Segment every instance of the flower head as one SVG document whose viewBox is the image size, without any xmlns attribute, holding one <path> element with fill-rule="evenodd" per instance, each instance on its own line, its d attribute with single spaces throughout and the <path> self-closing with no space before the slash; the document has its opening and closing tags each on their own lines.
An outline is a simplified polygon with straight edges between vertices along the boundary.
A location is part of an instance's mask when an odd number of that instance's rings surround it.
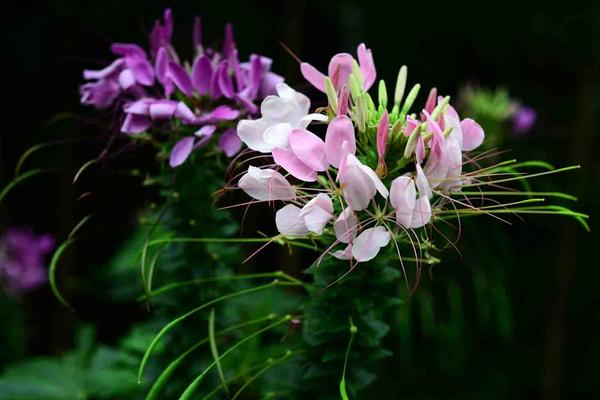
<svg viewBox="0 0 600 400">
<path fill-rule="evenodd" d="M 173 167 L 181 165 L 189 156 L 192 150 L 205 146 L 216 137 L 215 144 L 230 158 L 241 149 L 241 143 L 235 132 L 238 119 L 255 115 L 258 111 L 257 101 L 275 93 L 277 85 L 282 84 L 284 78 L 270 71 L 272 62 L 268 57 L 252 54 L 245 63 L 239 60 L 231 24 L 226 25 L 222 52 L 203 46 L 200 18 L 195 18 L 192 39 L 195 55 L 193 62 L 182 62 L 171 42 L 174 29 L 174 18 L 171 9 L 166 9 L 162 19 L 155 22 L 150 37 L 149 56 L 142 47 L 135 44 L 116 43 L 111 46 L 111 51 L 119 57 L 102 70 L 84 70 L 84 78 L 87 82 L 80 87 L 81 103 L 99 108 L 106 108 L 120 101 L 123 121 L 120 128 L 123 133 L 134 135 L 155 130 L 171 132 L 167 139 L 172 147 L 169 164 Z"/>
</svg>

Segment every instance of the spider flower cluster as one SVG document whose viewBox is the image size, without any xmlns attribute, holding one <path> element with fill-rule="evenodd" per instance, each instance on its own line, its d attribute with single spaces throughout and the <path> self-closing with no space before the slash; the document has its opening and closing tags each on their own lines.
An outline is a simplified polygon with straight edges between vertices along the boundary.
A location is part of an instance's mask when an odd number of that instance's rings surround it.
<svg viewBox="0 0 600 400">
<path fill-rule="evenodd" d="M 377 106 L 368 92 L 377 77 L 371 50 L 363 44 L 358 46 L 358 60 L 346 52 L 332 57 L 326 76 L 308 63 L 301 63 L 301 73 L 315 88 L 326 94 L 329 106 L 311 114 L 309 98 L 283 83 L 277 85 L 277 95 L 269 96 L 262 101 L 260 118 L 241 120 L 238 125 L 238 135 L 249 148 L 262 153 L 271 163 L 250 166 L 237 185 L 255 200 L 287 203 L 278 209 L 275 218 L 277 228 L 282 235 L 312 237 L 328 234 L 333 240 L 327 251 L 337 258 L 361 263 L 375 258 L 380 249 L 405 236 L 415 235 L 415 230 L 431 224 L 436 212 L 449 203 L 448 193 L 460 191 L 462 186 L 471 182 L 470 175 L 462 172 L 468 152 L 476 149 L 484 140 L 484 130 L 472 119 L 461 119 L 449 102 L 449 97 L 438 97 L 435 89 L 431 91 L 424 106 L 417 115 L 409 113 L 420 87 L 417 83 L 404 97 L 407 77 L 406 66 L 400 69 L 390 111 L 385 83 L 380 81 Z M 326 124 L 324 139 L 317 135 L 318 124 Z"/>
<path fill-rule="evenodd" d="M 192 63 L 181 60 L 172 43 L 174 21 L 172 11 L 166 8 L 162 21 L 156 21 L 151 32 L 149 55 L 140 45 L 128 43 L 113 43 L 110 49 L 117 57 L 111 64 L 100 70 L 84 70 L 83 75 L 87 82 L 80 87 L 81 103 L 103 109 L 116 104 L 120 108 L 122 121 L 121 132 L 131 135 L 137 135 L 152 129 L 159 130 L 167 126 L 167 132 L 176 134 L 177 140 L 170 151 L 170 166 L 175 167 L 184 163 L 193 150 L 207 145 L 214 137 L 222 151 L 230 158 L 242 148 L 235 127 L 238 119 L 254 115 L 259 109 L 255 102 L 275 92 L 275 86 L 283 81 L 282 77 L 270 71 L 272 59 L 252 53 L 248 61 L 240 62 L 231 24 L 226 25 L 224 41 L 221 51 L 203 46 L 200 17 L 195 18 L 192 38 L 194 57 Z"/>
</svg>

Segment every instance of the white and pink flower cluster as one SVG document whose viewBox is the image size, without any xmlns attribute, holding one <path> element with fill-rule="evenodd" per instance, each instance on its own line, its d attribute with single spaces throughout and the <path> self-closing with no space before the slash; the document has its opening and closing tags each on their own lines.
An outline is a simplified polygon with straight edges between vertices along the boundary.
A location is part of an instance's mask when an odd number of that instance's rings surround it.
<svg viewBox="0 0 600 400">
<path fill-rule="evenodd" d="M 284 83 L 277 85 L 277 94 L 263 99 L 260 119 L 240 121 L 237 128 L 238 136 L 249 148 L 266 155 L 251 160 L 272 159 L 271 165 L 251 165 L 239 181 L 239 187 L 255 200 L 288 202 L 277 211 L 275 219 L 280 234 L 294 236 L 310 236 L 328 234 L 335 238 L 327 251 L 337 258 L 363 262 L 371 260 L 392 240 L 429 224 L 436 209 L 444 206 L 444 193 L 458 191 L 469 178 L 462 173 L 464 152 L 475 149 L 483 142 L 484 134 L 480 126 L 471 119 L 461 120 L 446 98 L 439 97 L 432 91 L 419 118 L 407 113 L 417 93 L 413 90 L 401 105 L 406 78 L 406 69 L 402 69 L 397 83 L 393 109 L 388 113 L 385 84 L 380 84 L 379 105 L 375 105 L 367 92 L 375 81 L 376 73 L 371 51 L 362 43 L 358 48 L 358 62 L 349 54 L 338 54 L 329 62 L 328 77 L 309 64 L 302 62 L 301 71 L 307 80 L 328 97 L 329 105 L 323 113 L 310 113 L 310 101 L 304 94 L 297 92 Z M 312 122 L 326 124 L 324 139 L 308 129 Z M 295 178 L 293 185 L 288 178 Z"/>
</svg>

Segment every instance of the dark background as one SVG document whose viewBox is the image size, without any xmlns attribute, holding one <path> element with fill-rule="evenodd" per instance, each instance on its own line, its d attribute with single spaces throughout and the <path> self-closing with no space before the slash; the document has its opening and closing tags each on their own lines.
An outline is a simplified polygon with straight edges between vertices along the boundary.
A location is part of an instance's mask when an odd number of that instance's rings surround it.
<svg viewBox="0 0 600 400">
<path fill-rule="evenodd" d="M 16 225 L 33 227 L 37 232 L 52 232 L 61 240 L 83 216 L 92 213 L 96 238 L 84 241 L 61 264 L 61 281 L 65 288 L 82 287 L 127 235 L 135 208 L 148 202 L 148 192 L 140 187 L 141 180 L 128 172 L 145 159 L 138 153 L 120 150 L 110 168 L 101 168 L 73 185 L 72 178 L 80 164 L 97 156 L 116 129 L 103 123 L 107 116 L 79 107 L 78 90 L 82 69 L 106 65 L 112 58 L 108 48 L 113 41 L 145 43 L 154 19 L 161 15 L 167 4 L 175 10 L 175 45 L 186 59 L 191 56 L 190 32 L 194 14 L 203 16 L 205 44 L 220 44 L 223 23 L 232 21 L 240 54 L 255 52 L 273 57 L 275 69 L 297 88 L 306 88 L 299 75 L 297 63 L 277 44 L 281 40 L 302 59 L 324 70 L 331 55 L 342 50 L 354 53 L 356 44 L 364 41 L 373 49 L 379 77 L 394 82 L 399 65 L 409 65 L 409 83 L 435 84 L 442 94 L 454 94 L 465 83 L 508 87 L 512 95 L 538 110 L 538 121 L 532 133 L 511 144 L 513 157 L 520 159 L 541 159 L 558 166 L 581 164 L 581 170 L 553 177 L 554 188 L 575 194 L 580 200 L 575 209 L 589 213 L 593 230 L 600 191 L 600 159 L 597 155 L 600 121 L 600 6 L 591 2 L 565 2 L 537 7 L 526 2 L 480 2 L 475 5 L 391 2 L 256 1 L 236 2 L 194 1 L 106 1 L 98 2 L 70 1 L 3 1 L 0 10 L 3 103 L 0 130 L 0 187 L 9 182 L 19 155 L 34 143 L 67 138 L 79 141 L 45 149 L 28 161 L 26 167 L 59 167 L 61 171 L 38 177 L 14 191 L 0 207 L 0 228 Z M 500 398 L 516 397 L 573 398 L 598 393 L 597 372 L 600 368 L 600 302 L 597 234 L 587 233 L 573 221 L 554 218 L 527 218 L 526 222 L 500 228 L 511 241 L 514 257 L 510 259 L 508 284 L 514 316 L 514 338 L 508 343 L 478 338 L 468 345 L 477 353 L 461 375 L 443 379 L 423 361 L 413 360 L 416 368 L 425 369 L 419 380 L 406 387 L 401 397 L 450 397 L 459 393 L 484 393 Z M 60 307 L 45 288 L 21 300 L 26 311 L 25 347 L 19 352 L 1 354 L 3 363 L 26 355 L 65 351 L 73 343 L 72 329 L 80 320 L 97 323 L 101 340 L 113 343 L 141 313 L 123 304 L 107 303 L 93 291 L 77 290 L 77 313 L 71 314 Z M 443 264 L 439 278 L 466 273 L 461 262 Z M 480 218 L 480 231 L 497 222 Z M 431 386 L 435 380 L 445 382 L 437 389 Z M 68 115 L 49 124 L 60 112 Z M 95 194 L 78 200 L 80 195 L 89 191 Z M 468 259 L 468 248 L 462 254 Z"/>
</svg>

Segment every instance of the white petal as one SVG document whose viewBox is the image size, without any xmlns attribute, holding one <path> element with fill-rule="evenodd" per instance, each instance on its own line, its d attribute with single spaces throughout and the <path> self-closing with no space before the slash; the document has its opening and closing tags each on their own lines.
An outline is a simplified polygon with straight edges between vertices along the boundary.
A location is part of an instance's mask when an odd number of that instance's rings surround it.
<svg viewBox="0 0 600 400">
<path fill-rule="evenodd" d="M 328 118 L 326 115 L 318 113 L 311 113 L 301 118 L 299 122 L 298 123 L 298 128 L 306 129 L 311 122 L 316 121 L 323 122 L 327 122 Z"/>
<path fill-rule="evenodd" d="M 365 262 L 375 258 L 381 248 L 387 246 L 387 245 L 391 239 L 390 233 L 382 226 L 378 226 L 378 227 L 366 229 L 357 237 L 353 243 L 352 250 L 352 254 L 357 262 Z"/>
<path fill-rule="evenodd" d="M 322 234 L 323 230 L 326 225 L 333 217 L 333 205 L 331 199 L 328 195 L 321 193 L 311 200 L 302 208 L 301 215 L 308 230 L 317 234 Z"/>
<path fill-rule="evenodd" d="M 423 170 L 419 163 L 415 163 L 416 169 L 416 186 L 421 196 L 426 195 L 430 200 L 433 196 L 431 187 Z"/>
<path fill-rule="evenodd" d="M 390 201 L 396 212 L 396 222 L 405 227 L 410 227 L 411 222 L 416 200 L 416 191 L 413 179 L 407 176 L 402 176 L 392 180 L 390 195 Z"/>
<path fill-rule="evenodd" d="M 286 149 L 289 148 L 289 135 L 291 132 L 293 127 L 288 123 L 280 123 L 269 127 L 265 130 L 263 134 L 263 138 L 264 142 L 268 144 L 272 148 L 282 148 Z"/>
<path fill-rule="evenodd" d="M 410 228 L 418 228 L 423 226 L 427 224 L 430 219 L 432 214 L 429 199 L 425 196 L 421 196 L 416 202 L 412 217 Z"/>
<path fill-rule="evenodd" d="M 263 135 L 267 127 L 266 120 L 262 118 L 255 120 L 242 120 L 238 123 L 237 130 L 238 135 L 240 138 L 250 149 L 264 153 L 268 153 L 272 150 L 272 146 L 265 142 Z"/>
<path fill-rule="evenodd" d="M 344 249 L 345 250 L 338 250 L 334 252 L 330 253 L 335 257 L 341 260 L 350 260 L 352 257 L 352 244 L 348 244 Z"/>
<path fill-rule="evenodd" d="M 288 204 L 276 212 L 276 225 L 279 232 L 288 235 L 304 235 L 309 233 L 309 231 L 305 225 L 303 219 L 300 214 L 302 209 L 292 204 Z"/>
<path fill-rule="evenodd" d="M 346 201 L 353 210 L 359 211 L 367 208 L 371 200 L 375 195 L 377 190 L 373 182 L 367 174 L 358 165 L 348 165 L 344 167 L 343 174 L 339 178 L 341 185 L 343 194 Z"/>
<path fill-rule="evenodd" d="M 260 169 L 250 165 L 248 171 L 239 181 L 238 186 L 244 190 L 247 194 L 253 198 L 261 201 L 286 200 L 291 200 L 295 199 L 295 190 L 291 184 L 287 181 L 283 175 L 276 171 L 271 169 Z"/>
<path fill-rule="evenodd" d="M 347 207 L 339 216 L 334 223 L 334 229 L 336 236 L 337 240 L 343 243 L 348 243 L 352 241 L 356 236 L 358 220 L 354 212 L 351 207 Z"/>
</svg>

